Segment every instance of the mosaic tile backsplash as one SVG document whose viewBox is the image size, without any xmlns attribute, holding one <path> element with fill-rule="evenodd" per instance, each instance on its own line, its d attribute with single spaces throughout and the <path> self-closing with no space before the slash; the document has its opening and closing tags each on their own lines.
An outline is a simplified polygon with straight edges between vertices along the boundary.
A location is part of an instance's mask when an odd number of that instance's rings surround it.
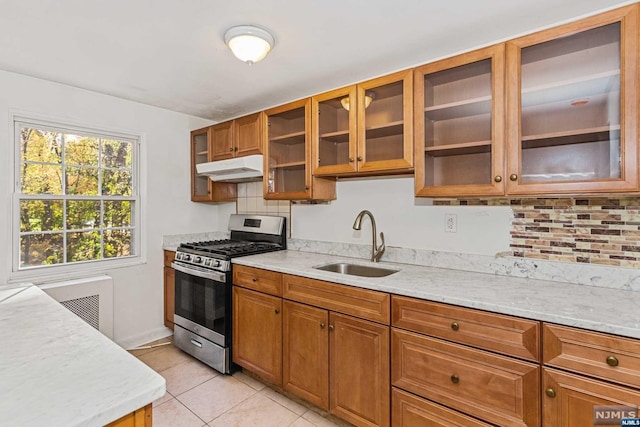
<svg viewBox="0 0 640 427">
<path fill-rule="evenodd" d="M 640 267 L 640 197 L 619 198 L 549 198 L 527 199 L 450 200 L 434 201 L 434 205 L 510 205 L 513 211 L 510 245 L 514 256 L 565 262 L 574 262 L 629 267 Z"/>
</svg>

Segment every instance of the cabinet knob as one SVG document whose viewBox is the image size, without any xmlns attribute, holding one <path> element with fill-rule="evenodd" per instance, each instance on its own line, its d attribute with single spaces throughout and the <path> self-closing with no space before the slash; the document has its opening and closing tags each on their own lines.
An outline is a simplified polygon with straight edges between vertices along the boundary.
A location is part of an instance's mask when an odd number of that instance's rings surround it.
<svg viewBox="0 0 640 427">
<path fill-rule="evenodd" d="M 230 147 L 229 151 L 232 152 L 234 151 L 234 148 L 232 147 Z"/>
<path fill-rule="evenodd" d="M 349 162 L 353 163 L 351 162 L 354 162 L 354 158 L 353 157 L 349 157 L 348 161 L 349 159 Z"/>
<path fill-rule="evenodd" d="M 556 397 L 556 393 L 554 389 L 550 388 L 549 388 L 545 390 L 545 394 L 549 397 L 551 398 L 555 398 Z"/>
<path fill-rule="evenodd" d="M 609 366 L 614 367 L 618 366 L 619 364 L 619 360 L 614 356 L 609 356 L 606 358 L 606 362 Z"/>
<path fill-rule="evenodd" d="M 494 178 L 494 181 L 498 183 L 502 181 L 502 177 L 500 175 L 496 175 Z"/>
<path fill-rule="evenodd" d="M 457 375 L 453 374 L 452 376 L 451 374 L 451 379 L 452 383 L 457 384 L 459 383 L 459 377 Z"/>
<path fill-rule="evenodd" d="M 357 160 L 359 161 L 363 161 L 363 157 L 361 156 L 357 156 Z"/>
<path fill-rule="evenodd" d="M 257 282 L 258 278 L 257 280 L 257 277 L 253 277 L 252 280 L 253 282 Z"/>
<path fill-rule="evenodd" d="M 331 332 L 332 331 L 334 330 L 334 326 L 333 325 L 329 325 L 328 328 Z"/>
<path fill-rule="evenodd" d="M 518 177 L 518 175 L 516 174 L 511 174 L 509 178 L 510 178 L 511 181 L 517 181 Z"/>
<path fill-rule="evenodd" d="M 309 190 L 310 187 L 309 186 L 305 186 L 305 190 Z"/>
<path fill-rule="evenodd" d="M 459 329 L 459 324 L 457 322 L 453 322 L 451 325 L 451 329 L 455 331 L 458 331 Z"/>
<path fill-rule="evenodd" d="M 233 151 L 236 152 L 238 151 L 238 147 L 233 147 Z"/>
<path fill-rule="evenodd" d="M 279 314 L 280 310 L 276 308 L 275 310 L 275 314 Z"/>
<path fill-rule="evenodd" d="M 320 323 L 320 328 L 323 329 L 325 328 L 325 323 Z"/>
</svg>

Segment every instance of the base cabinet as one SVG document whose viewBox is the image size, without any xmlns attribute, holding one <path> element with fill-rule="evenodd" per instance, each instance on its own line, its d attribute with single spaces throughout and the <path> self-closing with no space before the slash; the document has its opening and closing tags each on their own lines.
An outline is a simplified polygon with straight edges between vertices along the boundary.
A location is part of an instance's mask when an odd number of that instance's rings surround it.
<svg viewBox="0 0 640 427">
<path fill-rule="evenodd" d="M 600 415 L 594 412 L 594 405 L 620 405 L 636 407 L 640 406 L 640 393 L 636 390 L 548 368 L 543 369 L 543 427 L 588 427 L 608 424 L 596 421 L 595 417 Z M 620 420 L 608 425 L 620 425 Z"/>
<path fill-rule="evenodd" d="M 105 427 L 152 427 L 152 403 L 144 407 L 137 410 L 113 422 L 106 425 Z"/>
<path fill-rule="evenodd" d="M 175 270 L 171 267 L 171 263 L 175 256 L 175 251 L 164 251 L 164 324 L 167 328 L 174 329 L 174 323 L 173 318 L 175 310 Z"/>
<path fill-rule="evenodd" d="M 273 384 L 282 385 L 282 302 L 281 298 L 234 286 L 233 291 L 233 361 L 239 365 L 258 375 Z"/>
</svg>

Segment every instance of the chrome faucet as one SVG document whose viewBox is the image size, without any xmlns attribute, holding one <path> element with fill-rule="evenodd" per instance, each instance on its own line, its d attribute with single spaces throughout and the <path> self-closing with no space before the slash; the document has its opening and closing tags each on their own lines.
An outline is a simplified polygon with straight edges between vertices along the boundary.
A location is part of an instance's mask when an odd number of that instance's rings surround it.
<svg viewBox="0 0 640 427">
<path fill-rule="evenodd" d="M 384 236 L 382 232 L 380 232 L 381 245 L 378 248 L 376 237 L 376 223 L 373 214 L 367 210 L 362 210 L 357 216 L 354 222 L 353 227 L 354 230 L 361 230 L 361 222 L 364 215 L 368 215 L 370 218 L 372 226 L 372 249 L 371 262 L 378 262 L 385 251 L 385 247 Z"/>
</svg>

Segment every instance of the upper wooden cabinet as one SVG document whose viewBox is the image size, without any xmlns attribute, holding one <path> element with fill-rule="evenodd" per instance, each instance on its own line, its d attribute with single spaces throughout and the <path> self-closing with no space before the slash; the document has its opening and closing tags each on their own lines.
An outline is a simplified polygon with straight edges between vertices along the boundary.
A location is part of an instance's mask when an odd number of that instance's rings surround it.
<svg viewBox="0 0 640 427">
<path fill-rule="evenodd" d="M 311 99 L 305 99 L 267 110 L 264 114 L 263 134 L 266 138 L 264 145 L 264 199 L 304 200 L 321 199 L 326 200 L 335 199 L 335 181 L 312 177 L 311 170 Z"/>
<path fill-rule="evenodd" d="M 393 74 L 312 97 L 314 175 L 322 176 L 367 175 L 383 172 L 411 172 L 413 167 L 413 135 L 412 131 L 413 79 L 411 70 Z"/>
<path fill-rule="evenodd" d="M 213 182 L 209 177 L 197 174 L 196 164 L 204 163 L 212 161 L 212 143 L 213 127 L 202 128 L 191 132 L 191 200 L 195 202 L 212 202 L 235 201 L 237 196 L 237 186 L 233 183 L 227 183 Z"/>
<path fill-rule="evenodd" d="M 439 197 L 504 195 L 503 171 L 504 167 L 504 45 L 501 44 L 415 68 L 415 148 L 416 168 L 415 191 L 417 196 Z"/>
<path fill-rule="evenodd" d="M 507 170 L 507 194 L 544 194 L 618 192 L 638 190 L 637 156 L 638 24 L 638 5 L 618 9 L 576 22 L 513 40 L 507 43 L 508 141 Z"/>
<path fill-rule="evenodd" d="M 222 160 L 236 157 L 262 153 L 262 113 L 256 113 L 251 115 L 239 118 L 231 121 L 218 124 L 212 127 L 212 160 Z"/>
</svg>

